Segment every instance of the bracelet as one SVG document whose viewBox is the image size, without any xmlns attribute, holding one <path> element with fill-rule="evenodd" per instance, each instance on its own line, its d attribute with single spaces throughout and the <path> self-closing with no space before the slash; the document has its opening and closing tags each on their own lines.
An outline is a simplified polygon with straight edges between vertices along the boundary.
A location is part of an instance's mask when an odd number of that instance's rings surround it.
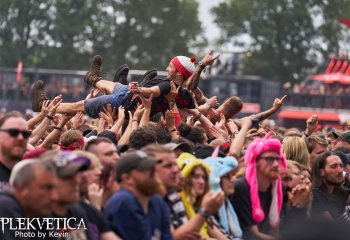
<svg viewBox="0 0 350 240">
<path fill-rule="evenodd" d="M 132 122 L 135 122 L 133 121 L 138 122 L 138 120 L 134 119 L 133 119 Z"/>
<path fill-rule="evenodd" d="M 61 128 L 57 126 L 53 126 L 53 129 L 58 129 L 56 130 L 62 131 L 62 128 Z"/>
<path fill-rule="evenodd" d="M 178 130 L 174 129 L 176 128 L 173 129 L 169 131 L 170 133 Z"/>
<path fill-rule="evenodd" d="M 237 129 L 236 131 L 235 131 L 230 135 L 233 137 L 238 134 L 238 133 Z"/>
<path fill-rule="evenodd" d="M 47 114 L 45 117 L 50 120 L 53 120 L 53 117 Z"/>
<path fill-rule="evenodd" d="M 212 107 L 210 102 L 207 102 L 207 104 L 209 107 L 210 109 Z"/>
</svg>

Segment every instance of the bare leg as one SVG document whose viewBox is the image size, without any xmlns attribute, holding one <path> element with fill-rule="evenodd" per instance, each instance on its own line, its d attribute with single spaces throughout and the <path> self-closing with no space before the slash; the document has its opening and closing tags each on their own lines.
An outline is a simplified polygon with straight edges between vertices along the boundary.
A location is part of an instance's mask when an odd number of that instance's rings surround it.
<svg viewBox="0 0 350 240">
<path fill-rule="evenodd" d="M 56 112 L 61 114 L 65 114 L 72 115 L 76 114 L 77 112 L 81 112 L 85 113 L 84 104 L 84 100 L 82 100 L 77 102 L 71 103 L 61 103 L 58 108 Z"/>
<path fill-rule="evenodd" d="M 111 94 L 115 86 L 119 84 L 120 86 L 123 85 L 117 82 L 113 82 L 108 80 L 103 80 L 103 79 L 97 82 L 96 83 L 96 88 L 97 88 L 102 91 L 104 91 L 107 95 Z"/>
</svg>

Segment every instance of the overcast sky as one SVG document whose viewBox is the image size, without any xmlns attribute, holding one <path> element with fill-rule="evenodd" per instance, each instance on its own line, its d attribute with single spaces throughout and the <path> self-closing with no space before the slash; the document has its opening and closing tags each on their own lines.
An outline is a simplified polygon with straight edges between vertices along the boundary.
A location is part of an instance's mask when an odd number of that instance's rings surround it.
<svg viewBox="0 0 350 240">
<path fill-rule="evenodd" d="M 217 5 L 222 1 L 220 0 L 197 0 L 199 4 L 199 19 L 201 20 L 203 28 L 205 32 L 206 37 L 210 40 L 212 40 L 219 37 L 219 31 L 218 27 L 214 24 L 213 19 L 213 18 L 210 12 L 210 8 Z"/>
</svg>

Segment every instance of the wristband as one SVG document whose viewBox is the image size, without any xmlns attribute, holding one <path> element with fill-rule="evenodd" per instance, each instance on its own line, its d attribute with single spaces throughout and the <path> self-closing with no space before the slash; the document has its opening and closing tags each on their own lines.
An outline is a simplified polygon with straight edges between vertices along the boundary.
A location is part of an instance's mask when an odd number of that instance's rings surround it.
<svg viewBox="0 0 350 240">
<path fill-rule="evenodd" d="M 58 129 L 56 130 L 62 131 L 62 128 L 61 128 L 57 126 L 53 126 L 53 129 Z"/>
<path fill-rule="evenodd" d="M 170 133 L 178 130 L 174 129 L 176 128 L 173 129 L 169 131 Z"/>
<path fill-rule="evenodd" d="M 200 61 L 199 63 L 198 61 L 198 65 L 204 68 L 206 67 L 206 64 L 204 62 Z"/>
<path fill-rule="evenodd" d="M 47 114 L 45 117 L 50 120 L 53 120 L 53 117 Z"/>
<path fill-rule="evenodd" d="M 207 212 L 205 208 L 200 208 L 198 212 L 198 214 L 202 216 L 203 218 L 208 219 L 210 216 L 211 215 Z"/>
</svg>

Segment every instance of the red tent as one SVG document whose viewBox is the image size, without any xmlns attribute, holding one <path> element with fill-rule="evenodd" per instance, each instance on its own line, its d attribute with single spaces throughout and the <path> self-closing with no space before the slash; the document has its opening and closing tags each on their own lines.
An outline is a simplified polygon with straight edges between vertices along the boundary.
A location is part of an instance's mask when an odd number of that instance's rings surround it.
<svg viewBox="0 0 350 240">
<path fill-rule="evenodd" d="M 327 83 L 333 83 L 338 82 L 344 84 L 349 84 L 350 86 L 350 75 L 348 75 L 341 73 L 337 72 L 339 73 L 321 74 L 312 75 L 311 74 L 310 79 L 318 81 L 321 81 Z"/>
</svg>

